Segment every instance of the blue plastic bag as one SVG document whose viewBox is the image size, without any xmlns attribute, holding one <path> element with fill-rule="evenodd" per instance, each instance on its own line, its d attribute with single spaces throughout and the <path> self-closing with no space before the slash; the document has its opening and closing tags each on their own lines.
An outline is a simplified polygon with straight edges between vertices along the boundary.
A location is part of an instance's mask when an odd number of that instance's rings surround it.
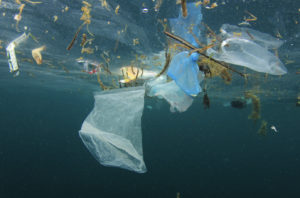
<svg viewBox="0 0 300 198">
<path fill-rule="evenodd" d="M 197 61 L 200 55 L 194 52 L 189 58 L 188 53 L 190 53 L 186 51 L 180 53 L 175 56 L 171 62 L 167 73 L 186 94 L 191 97 L 195 96 L 202 91 L 201 87 L 199 85 L 204 78 L 203 72 L 200 72 L 198 66 Z M 185 17 L 182 16 L 182 10 L 180 10 L 179 17 L 176 19 L 170 19 L 170 23 L 172 27 L 172 33 L 184 39 L 189 42 L 193 45 L 198 48 L 199 46 L 195 40 L 193 36 L 189 31 L 192 31 L 197 38 L 200 34 L 200 30 L 197 26 L 201 23 L 202 17 L 201 10 L 201 6 L 196 7 L 194 2 L 187 4 L 188 15 Z"/>
</svg>

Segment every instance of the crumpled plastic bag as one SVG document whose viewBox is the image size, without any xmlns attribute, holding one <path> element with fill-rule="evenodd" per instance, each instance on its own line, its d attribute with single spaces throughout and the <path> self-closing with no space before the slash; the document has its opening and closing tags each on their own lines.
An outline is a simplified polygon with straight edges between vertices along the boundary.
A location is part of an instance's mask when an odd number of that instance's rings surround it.
<svg viewBox="0 0 300 198">
<path fill-rule="evenodd" d="M 187 55 L 190 53 L 185 51 L 180 53 L 175 56 L 171 62 L 167 73 L 185 93 L 189 96 L 195 96 L 202 91 L 201 87 L 199 85 L 204 78 L 199 78 L 199 70 L 197 63 L 198 58 L 200 54 L 194 53 L 190 56 Z M 184 39 L 196 47 L 199 47 L 199 44 L 195 40 L 193 36 L 189 31 L 192 31 L 195 36 L 199 38 L 200 30 L 197 26 L 201 23 L 202 17 L 201 10 L 201 6 L 196 7 L 196 3 L 188 3 L 187 5 L 188 15 L 185 17 L 182 16 L 182 9 L 180 9 L 179 15 L 177 19 L 170 19 L 170 23 L 172 28 L 172 33 Z M 193 23 L 194 28 L 190 28 Z"/>
<path fill-rule="evenodd" d="M 147 172 L 143 157 L 142 143 L 141 118 L 144 107 L 144 101 L 145 87 L 125 88 L 99 92 L 95 92 L 94 96 L 95 100 L 94 108 L 83 123 L 79 134 L 83 142 L 98 162 L 105 166 L 119 167 L 140 173 Z"/>
<path fill-rule="evenodd" d="M 199 54 L 195 53 L 193 53 L 190 57 L 188 56 L 189 52 L 185 51 L 176 55 L 171 62 L 167 73 L 176 83 L 187 95 L 191 96 L 195 96 L 200 92 L 202 91 L 200 84 L 204 79 L 204 75 L 203 72 L 199 71 L 198 65 L 196 61 L 198 60 Z"/>
<path fill-rule="evenodd" d="M 274 55 L 270 52 L 261 46 L 256 43 L 246 39 L 238 38 L 229 38 L 224 40 L 221 46 L 221 52 L 219 53 L 212 49 L 208 49 L 206 53 L 210 56 L 213 52 L 212 58 L 220 61 L 224 61 L 228 63 L 244 66 L 259 72 L 267 73 L 275 75 L 282 75 L 287 73 L 287 70 L 283 63 Z M 224 45 L 229 45 L 229 47 Z"/>
</svg>

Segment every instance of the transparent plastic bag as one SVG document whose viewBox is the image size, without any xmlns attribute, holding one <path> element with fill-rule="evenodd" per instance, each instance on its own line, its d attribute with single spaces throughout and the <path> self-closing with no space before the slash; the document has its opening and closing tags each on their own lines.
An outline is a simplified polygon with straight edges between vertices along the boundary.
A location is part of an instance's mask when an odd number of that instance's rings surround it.
<svg viewBox="0 0 300 198">
<path fill-rule="evenodd" d="M 181 8 L 179 14 L 178 18 L 174 19 L 168 19 L 170 20 L 170 24 L 172 28 L 172 33 L 184 39 L 192 44 L 197 47 L 198 45 L 195 41 L 195 40 L 191 33 L 189 33 L 189 29 L 190 27 L 196 37 L 200 37 L 200 30 L 197 26 L 201 23 L 202 18 L 201 9 L 201 5 L 200 5 L 196 7 L 196 3 L 187 3 L 188 16 L 184 17 L 182 15 L 182 10 Z M 193 24 L 194 28 L 191 28 L 191 24 Z"/>
<path fill-rule="evenodd" d="M 175 81 L 171 81 L 171 82 L 163 84 L 159 84 L 152 87 L 148 96 L 153 97 L 157 97 L 161 99 L 164 98 L 171 105 L 170 110 L 170 111 L 174 113 L 177 109 L 180 113 L 185 111 L 190 107 L 193 102 L 194 99 L 186 94 L 176 83 Z"/>
<path fill-rule="evenodd" d="M 149 95 L 151 90 L 155 85 L 164 84 L 167 82 L 167 77 L 166 75 L 162 75 L 160 76 L 155 79 L 151 81 L 147 82 L 146 87 L 146 95 L 150 96 Z"/>
<path fill-rule="evenodd" d="M 146 172 L 146 167 L 143 158 L 142 142 L 141 119 L 144 107 L 144 101 L 145 87 L 137 87 L 133 88 L 119 89 L 99 92 L 94 93 L 95 103 L 94 108 L 83 123 L 79 134 L 83 142 L 98 162 L 105 166 L 119 167 L 140 173 Z"/>
<path fill-rule="evenodd" d="M 274 55 L 270 52 L 256 43 L 249 40 L 238 38 L 230 38 L 225 40 L 224 40 L 221 46 L 221 52 L 219 53 L 212 49 L 208 49 L 206 53 L 210 56 L 213 53 L 212 57 L 220 61 L 224 61 L 228 63 L 244 66 L 259 72 L 267 73 L 275 75 L 282 75 L 287 73 L 287 70 L 283 63 Z M 228 44 L 231 47 L 224 46 Z"/>
<path fill-rule="evenodd" d="M 249 28 L 244 27 L 240 27 L 233 25 L 227 24 L 223 24 L 221 28 L 222 36 L 226 38 L 236 38 L 247 39 L 252 41 L 267 49 L 271 49 L 275 48 L 277 49 L 285 42 L 277 38 L 273 37 L 269 34 L 260 32 L 256 30 Z"/>
</svg>

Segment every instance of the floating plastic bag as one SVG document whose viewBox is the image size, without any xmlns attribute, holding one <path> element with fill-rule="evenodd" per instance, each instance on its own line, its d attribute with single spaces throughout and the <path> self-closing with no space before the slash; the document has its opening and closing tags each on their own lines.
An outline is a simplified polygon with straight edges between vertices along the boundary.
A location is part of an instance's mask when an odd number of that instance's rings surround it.
<svg viewBox="0 0 300 198">
<path fill-rule="evenodd" d="M 233 37 L 251 40 L 252 41 L 260 45 L 265 48 L 269 49 L 278 48 L 285 42 L 277 38 L 273 37 L 269 34 L 260 32 L 256 30 L 250 29 L 252 28 L 240 27 L 236 26 L 227 24 L 223 24 L 221 28 L 222 32 L 222 36 L 226 38 L 233 38 Z"/>
<path fill-rule="evenodd" d="M 189 34 L 189 28 L 191 28 L 194 34 L 197 38 L 200 36 L 200 30 L 197 26 L 201 23 L 202 18 L 201 9 L 201 5 L 200 5 L 196 7 L 196 3 L 188 3 L 187 6 L 188 15 L 185 17 L 182 16 L 182 10 L 181 8 L 179 14 L 178 18 L 174 19 L 168 19 L 170 20 L 170 24 L 172 28 L 172 33 L 184 39 L 192 44 L 197 47 L 199 45 L 195 42 L 194 38 L 190 32 Z M 190 27 L 194 26 L 194 28 Z"/>
<path fill-rule="evenodd" d="M 188 56 L 189 52 L 184 51 L 175 56 L 171 62 L 170 66 L 167 73 L 176 83 L 185 93 L 191 96 L 196 96 L 198 93 L 202 91 L 201 87 L 200 86 L 201 81 L 204 80 L 204 75 L 201 74 L 204 72 L 200 72 L 198 66 L 197 61 L 199 56 L 197 53 L 193 53 L 189 58 Z M 203 78 L 198 78 L 198 76 L 202 77 Z"/>
<path fill-rule="evenodd" d="M 146 167 L 143 158 L 142 142 L 141 123 L 141 118 L 144 107 L 144 101 L 145 87 L 137 87 L 133 88 L 128 88 L 113 90 L 98 92 L 94 93 L 95 103 L 94 108 L 83 123 L 79 134 L 83 142 L 98 162 L 105 166 L 111 166 L 118 167 L 141 173 L 146 172 Z"/>
<path fill-rule="evenodd" d="M 219 53 L 212 49 L 208 49 L 206 53 L 210 56 L 213 52 L 212 58 L 229 63 L 244 66 L 259 72 L 267 73 L 275 75 L 282 75 L 287 73 L 287 69 L 283 64 L 277 57 L 267 50 L 254 42 L 245 39 L 235 38 L 230 38 L 225 40 L 224 40 L 221 46 L 222 51 L 223 52 Z M 227 43 L 230 47 L 225 46 Z"/>
<path fill-rule="evenodd" d="M 170 109 L 171 112 L 176 112 L 176 108 L 179 112 L 183 112 L 187 110 L 191 105 L 194 99 L 186 94 L 176 83 L 175 81 L 171 81 L 171 82 L 164 84 L 160 84 L 153 86 L 148 95 L 148 96 L 152 97 L 156 96 L 161 99 L 163 98 L 167 100 L 171 106 Z"/>
<path fill-rule="evenodd" d="M 202 91 L 201 87 L 199 85 L 204 78 L 198 78 L 199 74 L 199 69 L 196 61 L 198 60 L 200 54 L 194 53 L 189 57 L 189 52 L 181 52 L 175 56 L 171 62 L 167 73 L 186 94 L 190 96 L 195 96 Z M 201 6 L 197 7 L 195 3 L 187 4 L 188 15 L 185 17 L 182 16 L 182 9 L 180 9 L 179 17 L 176 19 L 170 19 L 170 23 L 172 27 L 172 32 L 176 35 L 184 39 L 189 42 L 196 47 L 199 47 L 193 36 L 189 31 L 193 31 L 193 34 L 198 38 L 200 34 L 200 30 L 197 26 L 201 23 L 202 17 L 201 10 Z M 193 23 L 194 28 L 189 29 Z"/>
<path fill-rule="evenodd" d="M 166 75 L 162 75 L 158 77 L 154 80 L 147 82 L 146 87 L 146 95 L 150 96 L 149 95 L 151 90 L 155 85 L 164 84 L 167 82 L 167 77 Z"/>
</svg>

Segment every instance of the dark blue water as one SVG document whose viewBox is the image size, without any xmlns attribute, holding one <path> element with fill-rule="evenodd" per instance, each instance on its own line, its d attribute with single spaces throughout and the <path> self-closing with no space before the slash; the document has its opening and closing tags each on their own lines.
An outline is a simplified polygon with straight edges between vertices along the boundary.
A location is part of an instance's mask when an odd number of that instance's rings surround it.
<svg viewBox="0 0 300 198">
<path fill-rule="evenodd" d="M 144 109 L 142 120 L 143 152 L 147 173 L 141 174 L 117 168 L 105 167 L 97 162 L 83 144 L 78 134 L 83 122 L 93 108 L 94 100 L 91 89 L 79 85 L 69 79 L 68 84 L 62 83 L 54 77 L 39 77 L 39 71 L 44 72 L 47 65 L 40 66 L 34 65 L 20 66 L 21 74 L 16 79 L 9 73 L 5 55 L 5 45 L 17 37 L 17 31 L 12 26 L 13 14 L 18 13 L 18 9 L 6 11 L 6 18 L 2 17 L 1 38 L 4 42 L 1 57 L 0 92 L 0 198 L 50 198 L 54 197 L 75 198 L 117 198 L 121 197 L 146 198 L 175 198 L 178 192 L 182 198 L 202 197 L 207 198 L 217 197 L 232 198 L 296 198 L 300 197 L 300 139 L 299 126 L 300 108 L 294 105 L 299 92 L 299 76 L 294 73 L 299 69 L 299 35 L 300 30 L 299 3 L 295 1 L 245 0 L 225 0 L 225 5 L 219 0 L 219 8 L 212 10 L 202 9 L 204 23 L 208 24 L 218 35 L 219 29 L 225 22 L 236 25 L 242 21 L 246 9 L 259 19 L 251 24 L 251 28 L 276 36 L 278 30 L 286 43 L 279 49 L 279 56 L 282 61 L 289 60 L 295 63 L 285 65 L 290 72 L 281 78 L 274 76 L 268 78 L 268 82 L 264 84 L 265 78 L 261 77 L 260 82 L 250 76 L 249 84 L 246 89 L 238 87 L 232 97 L 241 96 L 245 90 L 251 90 L 253 84 L 261 85 L 264 89 L 259 95 L 261 102 L 261 119 L 255 124 L 248 117 L 252 111 L 252 105 L 247 105 L 246 109 L 238 109 L 222 106 L 224 99 L 211 96 L 211 108 L 204 110 L 202 103 L 203 92 L 199 94 L 191 107 L 184 113 L 170 113 L 170 105 L 164 101 L 160 109 Z M 81 55 L 79 45 L 71 51 L 66 60 L 65 50 L 82 21 L 72 18 L 71 12 L 78 14 L 82 5 L 81 1 L 61 1 L 51 1 L 45 6 L 31 6 L 27 3 L 23 13 L 24 18 L 20 23 L 20 29 L 25 25 L 32 26 L 34 35 L 41 40 L 46 39 L 52 41 L 43 43 L 49 45 L 54 41 L 51 37 L 55 37 L 57 42 L 43 57 L 49 61 L 60 50 L 64 52 L 58 61 L 69 60 L 67 67 L 71 71 L 76 59 Z M 178 18 L 179 6 L 165 0 L 159 12 L 153 11 L 152 1 L 147 1 L 146 5 L 149 9 L 148 15 L 141 14 L 142 2 L 113 1 L 109 2 L 114 9 L 119 3 L 124 12 L 132 13 L 126 19 L 145 31 L 144 43 L 134 47 L 129 45 L 138 34 L 135 29 L 129 29 L 132 33 L 129 38 L 130 42 L 120 41 L 118 49 L 122 56 L 134 60 L 133 50 L 142 50 L 156 52 L 163 50 L 166 38 L 157 19 Z M 113 51 L 117 37 L 117 31 L 107 36 L 96 22 L 108 12 L 93 7 L 91 31 L 97 36 L 94 44 L 103 50 Z M 258 134 L 262 119 L 268 121 L 266 138 Z M 60 88 L 69 85 L 75 86 L 57 91 L 39 85 L 45 83 L 56 85 Z M 50 32 L 49 37 L 43 37 L 45 27 L 59 32 L 61 43 L 58 35 Z M 100 50 L 91 55 L 85 55 L 89 60 L 100 60 Z M 32 67 L 39 68 L 34 72 L 38 79 L 33 78 L 25 73 Z M 236 75 L 228 90 L 234 89 L 240 82 Z M 62 4 L 70 7 L 70 15 L 61 12 Z M 52 20 L 53 15 L 59 15 L 59 20 L 54 24 Z M 30 19 L 43 22 L 30 24 Z M 146 105 L 155 101 L 147 98 Z M 271 126 L 275 126 L 279 132 L 272 131 Z M 43 24 L 43 33 L 37 32 Z M 97 79 L 94 75 L 94 81 L 98 89 Z M 88 1 L 94 5 L 100 1 Z M 18 53 L 17 57 L 28 58 Z M 202 33 L 202 41 L 206 39 Z M 63 45 L 56 48 L 57 44 Z M 265 96 L 271 94 L 270 98 Z"/>
<path fill-rule="evenodd" d="M 78 137 L 78 132 L 82 123 L 93 107 L 93 97 L 74 93 L 43 91 L 13 92 L 3 88 L 2 83 L 0 99 L 1 134 L 0 141 L 0 179 L 1 183 L 0 192 L 0 197 L 132 197 L 175 197 L 178 191 L 182 197 L 291 197 L 299 197 L 300 174 L 299 143 L 300 139 L 298 119 L 300 110 L 292 104 L 262 101 L 262 118 L 255 126 L 252 120 L 246 119 L 251 112 L 252 105 L 248 105 L 246 109 L 225 108 L 216 99 L 212 99 L 211 109 L 204 110 L 201 98 L 197 99 L 191 108 L 185 113 L 170 113 L 168 104 L 164 102 L 160 110 L 154 110 L 145 109 L 142 119 L 143 146 L 144 158 L 148 171 L 144 175 L 121 169 L 102 166 L 95 160 Z M 267 136 L 264 138 L 256 133 L 263 118 L 268 122 Z M 276 133 L 270 129 L 273 124 L 280 131 Z"/>
</svg>

